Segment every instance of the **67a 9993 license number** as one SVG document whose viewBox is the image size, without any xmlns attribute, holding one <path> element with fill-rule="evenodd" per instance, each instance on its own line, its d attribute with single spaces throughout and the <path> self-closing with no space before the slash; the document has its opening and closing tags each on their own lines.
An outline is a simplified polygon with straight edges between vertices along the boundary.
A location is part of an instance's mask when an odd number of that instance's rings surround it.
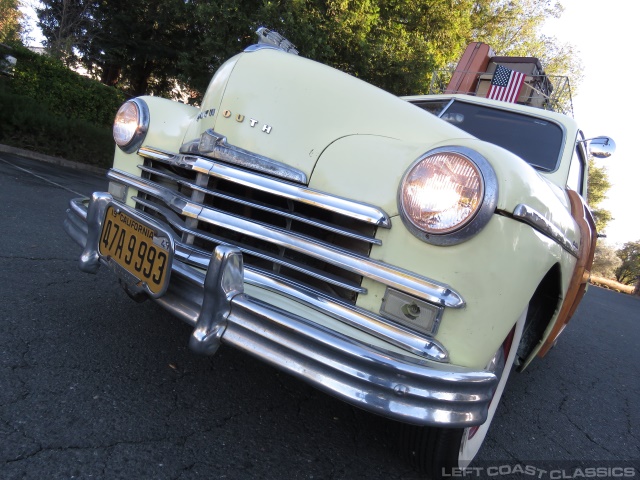
<svg viewBox="0 0 640 480">
<path fill-rule="evenodd" d="M 143 221 L 110 204 L 107 209 L 99 242 L 99 253 L 109 261 L 114 262 L 128 273 L 136 283 L 142 286 L 153 295 L 158 295 L 164 292 L 168 279 L 171 267 L 172 254 L 171 243 L 167 234 L 162 232 Z"/>
</svg>

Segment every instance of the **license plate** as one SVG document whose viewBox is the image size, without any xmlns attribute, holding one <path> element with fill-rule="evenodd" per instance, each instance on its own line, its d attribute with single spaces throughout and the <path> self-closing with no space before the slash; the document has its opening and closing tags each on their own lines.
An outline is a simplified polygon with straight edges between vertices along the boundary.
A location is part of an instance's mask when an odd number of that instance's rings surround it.
<svg viewBox="0 0 640 480">
<path fill-rule="evenodd" d="M 114 206 L 110 204 L 107 209 L 99 242 L 99 253 L 109 261 L 114 262 L 128 273 L 138 285 L 143 287 L 154 296 L 164 293 L 170 273 L 172 256 L 171 243 L 168 235 L 160 230 Z"/>
</svg>

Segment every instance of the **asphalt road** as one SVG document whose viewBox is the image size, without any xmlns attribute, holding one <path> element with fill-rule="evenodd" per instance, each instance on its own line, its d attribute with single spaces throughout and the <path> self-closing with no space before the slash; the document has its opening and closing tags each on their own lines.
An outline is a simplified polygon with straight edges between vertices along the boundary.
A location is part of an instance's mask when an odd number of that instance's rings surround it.
<svg viewBox="0 0 640 480">
<path fill-rule="evenodd" d="M 107 188 L 105 179 L 92 175 L 0 153 L 0 479 L 104 478 L 109 479 L 239 479 L 342 478 L 347 479 L 422 478 L 398 457 L 395 424 L 346 405 L 224 345 L 214 357 L 200 357 L 186 348 L 191 329 L 150 302 L 135 304 L 121 291 L 108 271 L 90 276 L 77 270 L 78 247 L 63 231 L 62 222 L 69 198 Z M 593 287 L 555 348 L 522 374 L 513 374 L 493 425 L 476 463 L 482 476 L 507 478 L 520 464 L 541 469 L 523 478 L 554 478 L 539 472 L 550 467 L 574 474 L 576 466 L 607 467 L 635 465 L 636 470 L 606 470 L 613 477 L 622 472 L 640 479 L 640 353 L 640 299 Z"/>
</svg>

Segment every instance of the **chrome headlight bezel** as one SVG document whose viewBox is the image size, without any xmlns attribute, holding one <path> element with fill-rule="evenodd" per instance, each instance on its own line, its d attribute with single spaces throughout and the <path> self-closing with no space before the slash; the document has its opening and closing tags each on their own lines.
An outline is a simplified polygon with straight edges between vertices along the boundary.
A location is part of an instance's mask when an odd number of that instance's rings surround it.
<svg viewBox="0 0 640 480">
<path fill-rule="evenodd" d="M 145 101 L 139 98 L 134 98 L 124 103 L 119 109 L 114 119 L 113 128 L 113 132 L 114 140 L 120 149 L 126 153 L 131 153 L 135 151 L 141 146 L 148 131 L 150 120 L 150 116 L 148 107 Z M 126 141 L 119 141 L 117 140 L 115 131 L 119 117 L 124 107 L 131 106 L 132 105 L 136 110 L 136 115 L 137 119 L 135 128 L 130 138 Z"/>
<path fill-rule="evenodd" d="M 420 156 L 407 170 L 403 176 L 399 186 L 397 198 L 400 216 L 405 226 L 414 236 L 427 243 L 442 246 L 455 245 L 467 241 L 481 231 L 486 225 L 495 211 L 498 197 L 498 184 L 495 172 L 489 162 L 478 152 L 470 148 L 462 146 L 446 146 L 431 150 Z M 415 223 L 405 209 L 404 200 L 404 192 L 407 179 L 416 166 L 428 158 L 439 154 L 452 153 L 463 157 L 473 165 L 479 173 L 483 188 L 483 194 L 478 206 L 460 226 L 444 233 L 435 233 L 426 231 Z"/>
</svg>

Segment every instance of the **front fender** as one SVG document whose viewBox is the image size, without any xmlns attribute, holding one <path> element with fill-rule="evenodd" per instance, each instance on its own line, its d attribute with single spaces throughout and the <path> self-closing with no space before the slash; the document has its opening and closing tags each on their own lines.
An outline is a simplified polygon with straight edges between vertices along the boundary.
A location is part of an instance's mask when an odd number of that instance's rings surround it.
<svg viewBox="0 0 640 480">
<path fill-rule="evenodd" d="M 198 108 L 158 97 L 144 96 L 139 98 L 147 104 L 149 111 L 149 128 L 142 145 L 173 152 L 178 152 L 188 128 L 200 111 Z M 115 150 L 113 168 L 135 175 L 140 175 L 140 171 L 137 166 L 144 162 L 136 152 L 126 153 L 116 146 Z M 131 198 L 137 193 L 131 188 L 128 192 L 127 203 L 131 206 L 135 206 Z"/>
<path fill-rule="evenodd" d="M 432 144 L 402 142 L 395 139 L 377 136 L 354 135 L 342 138 L 330 145 L 322 154 L 313 173 L 310 186 L 315 189 L 373 204 L 384 209 L 391 217 L 392 229 L 379 228 L 377 235 L 383 245 L 373 247 L 371 257 L 447 284 L 461 294 L 466 303 L 465 309 L 446 309 L 436 337 L 449 351 L 452 363 L 475 368 L 483 368 L 501 344 L 547 272 L 556 264 L 560 265 L 564 293 L 577 260 L 556 242 L 528 225 L 507 216 L 519 204 L 524 203 L 547 215 L 563 227 L 565 234 L 572 236 L 575 223 L 555 193 L 532 169 L 518 158 L 498 147 L 475 139 L 457 138 Z M 405 171 L 413 161 L 428 150 L 447 145 L 462 145 L 477 150 L 494 166 L 499 183 L 499 208 L 487 225 L 479 234 L 467 241 L 455 246 L 435 246 L 422 242 L 406 229 L 398 214 L 397 199 L 398 186 Z M 377 313 L 385 293 L 385 286 L 366 279 L 363 284 L 369 293 L 358 298 L 358 306 Z"/>
</svg>

